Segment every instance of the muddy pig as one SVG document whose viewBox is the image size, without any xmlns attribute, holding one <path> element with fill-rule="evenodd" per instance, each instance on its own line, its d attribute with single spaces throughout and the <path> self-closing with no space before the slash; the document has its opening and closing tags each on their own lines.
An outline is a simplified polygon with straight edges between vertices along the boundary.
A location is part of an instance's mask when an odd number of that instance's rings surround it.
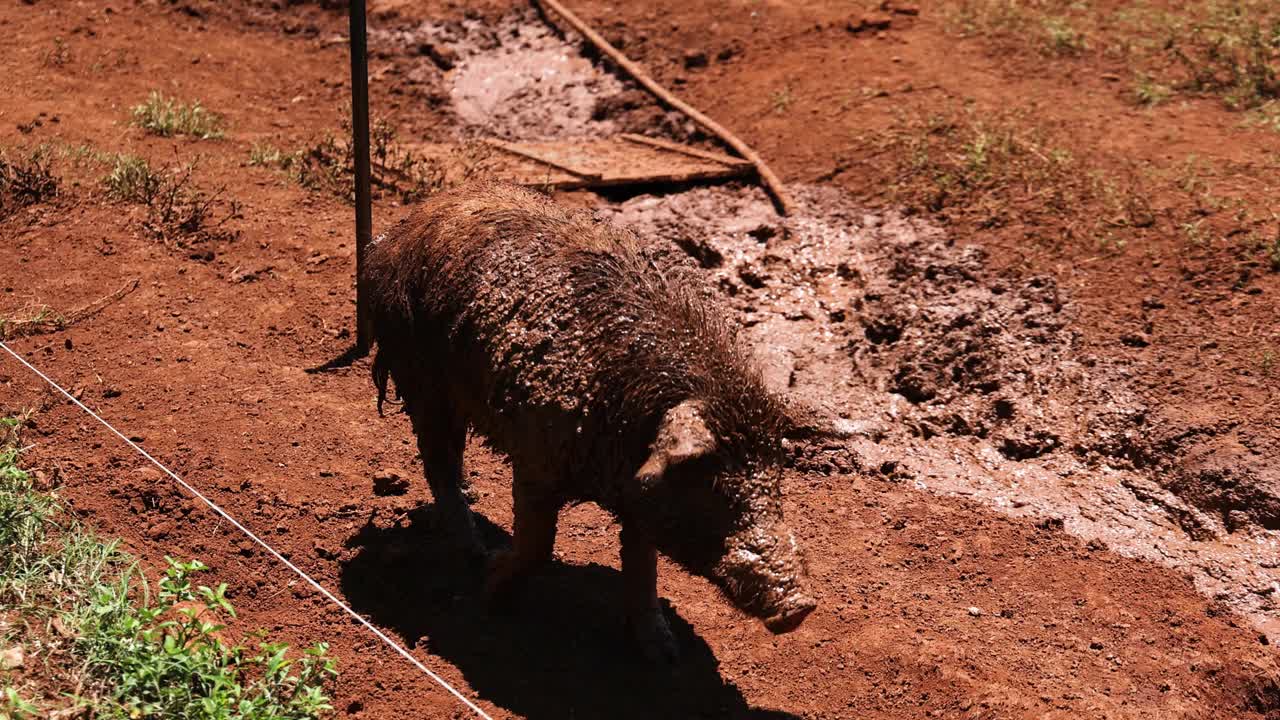
<svg viewBox="0 0 1280 720">
<path fill-rule="evenodd" d="M 514 186 L 481 182 L 435 195 L 372 245 L 365 274 L 377 353 L 372 367 L 381 410 L 390 378 L 413 426 L 434 500 L 456 538 L 478 557 L 483 551 L 464 493 L 463 452 L 469 427 L 509 457 L 513 470 L 514 529 L 511 549 L 490 555 L 486 590 L 499 597 L 552 555 L 558 511 L 565 503 L 594 501 L 619 518 L 626 625 L 642 651 L 653 660 L 675 659 L 676 647 L 656 594 L 656 549 L 719 586 L 732 603 L 778 633 L 794 630 L 815 607 L 797 541 L 783 519 L 779 465 L 786 437 L 841 433 L 838 427 L 769 393 L 726 317 L 693 283 L 661 271 L 636 235 Z"/>
</svg>

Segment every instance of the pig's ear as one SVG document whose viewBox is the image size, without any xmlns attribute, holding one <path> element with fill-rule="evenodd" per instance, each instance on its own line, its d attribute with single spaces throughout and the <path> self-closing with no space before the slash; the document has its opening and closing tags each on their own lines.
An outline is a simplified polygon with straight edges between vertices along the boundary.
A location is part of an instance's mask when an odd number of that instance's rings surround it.
<svg viewBox="0 0 1280 720">
<path fill-rule="evenodd" d="M 660 424 L 648 458 L 638 471 L 636 477 L 642 488 L 650 488 L 661 482 L 668 468 L 674 465 L 711 454 L 715 451 L 716 442 L 703 417 L 704 405 L 697 401 L 688 400 L 681 403 L 666 412 Z"/>
<path fill-rule="evenodd" d="M 837 416 L 834 412 L 827 409 L 820 409 L 798 401 L 784 400 L 786 423 L 782 433 L 785 438 L 793 440 L 816 439 L 847 439 L 856 434 L 857 430 L 853 423 Z"/>
</svg>

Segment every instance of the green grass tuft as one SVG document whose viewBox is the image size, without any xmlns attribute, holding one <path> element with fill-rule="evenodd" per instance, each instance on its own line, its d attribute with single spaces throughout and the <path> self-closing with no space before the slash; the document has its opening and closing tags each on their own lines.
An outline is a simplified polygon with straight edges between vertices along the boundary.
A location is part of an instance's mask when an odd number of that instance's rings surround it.
<svg viewBox="0 0 1280 720">
<path fill-rule="evenodd" d="M 1147 85 L 1136 89 L 1133 97 L 1142 105 L 1156 104 L 1174 93 L 1215 95 L 1235 110 L 1253 109 L 1280 97 L 1280 6 L 1271 0 L 1198 0 L 1162 5 L 1147 3 L 1086 3 L 1075 0 L 948 0 L 942 11 L 951 31 L 963 36 L 978 36 L 1003 49 L 1067 56 L 1094 54 L 1123 63 Z"/>
<path fill-rule="evenodd" d="M 45 717 L 54 712 L 82 709 L 85 716 L 122 720 L 148 717 L 253 720 L 301 720 L 320 717 L 333 710 L 325 688 L 337 674 L 324 643 L 295 654 L 285 645 L 260 639 L 253 647 L 223 638 L 235 614 L 224 583 L 213 587 L 193 584 L 193 578 L 208 569 L 199 561 L 181 562 L 170 559 L 164 574 L 152 588 L 138 564 L 121 550 L 117 541 L 104 541 L 80 524 L 55 493 L 39 490 L 18 463 L 17 436 L 20 418 L 0 418 L 0 585 L 0 649 L 22 647 L 26 656 L 20 668 L 1 672 L 0 714 L 10 717 Z"/>
<path fill-rule="evenodd" d="M 202 139 L 217 139 L 223 136 L 223 120 L 220 116 L 210 112 L 197 101 L 187 105 L 153 91 L 146 102 L 132 108 L 133 124 L 142 128 L 150 133 L 166 137 L 184 135 Z"/>
<path fill-rule="evenodd" d="M 1135 82 L 1133 92 L 1134 100 L 1140 105 L 1151 107 L 1162 103 L 1168 100 L 1172 94 L 1172 89 L 1156 81 L 1148 75 L 1140 74 Z"/>
<path fill-rule="evenodd" d="M 239 216 L 239 205 L 232 200 L 223 217 L 215 217 L 223 204 L 220 198 L 221 190 L 210 194 L 196 188 L 192 181 L 193 165 L 177 170 L 167 168 L 153 169 L 145 159 L 134 155 L 122 154 L 108 159 L 109 170 L 102 182 L 107 195 L 114 200 L 146 206 L 148 214 L 142 225 L 149 235 L 166 242 L 175 242 L 181 245 L 189 242 L 229 237 L 234 234 L 223 228 L 228 221 Z"/>
<path fill-rule="evenodd" d="M 109 159 L 110 168 L 103 181 L 108 197 L 125 202 L 144 203 L 155 194 L 162 180 L 160 176 L 152 170 L 147 160 L 139 156 L 127 154 L 120 154 Z"/>
</svg>

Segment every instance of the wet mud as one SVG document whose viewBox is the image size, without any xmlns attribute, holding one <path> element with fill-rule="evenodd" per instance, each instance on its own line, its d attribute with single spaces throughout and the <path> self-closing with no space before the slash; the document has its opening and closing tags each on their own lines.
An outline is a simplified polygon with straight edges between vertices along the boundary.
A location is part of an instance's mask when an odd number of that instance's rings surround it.
<svg viewBox="0 0 1280 720">
<path fill-rule="evenodd" d="M 632 199 L 599 212 L 669 246 L 683 271 L 707 272 L 738 315 L 772 387 L 832 408 L 863 430 L 847 454 L 835 448 L 803 460 L 805 469 L 840 473 L 856 467 L 939 493 L 972 497 L 1010 515 L 1032 517 L 1126 555 L 1157 562 L 1190 574 L 1201 591 L 1249 616 L 1271 635 L 1280 615 L 1272 596 L 1279 580 L 1272 510 L 1277 502 L 1260 462 L 1248 452 L 1216 452 L 1211 445 L 1232 429 L 1172 426 L 1129 386 L 1124 362 L 1091 356 L 1080 348 L 1071 299 L 1051 278 L 990 270 L 982 248 L 952 241 L 941 228 L 895 213 L 865 211 L 837 191 L 815 187 L 795 188 L 800 211 L 792 218 L 777 217 L 763 192 L 753 188 L 719 187 Z"/>
</svg>

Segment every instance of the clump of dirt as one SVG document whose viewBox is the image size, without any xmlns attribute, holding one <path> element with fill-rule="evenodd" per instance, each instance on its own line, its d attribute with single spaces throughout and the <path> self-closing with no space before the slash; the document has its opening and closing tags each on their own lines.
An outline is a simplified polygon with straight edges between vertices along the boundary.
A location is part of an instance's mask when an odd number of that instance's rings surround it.
<svg viewBox="0 0 1280 720">
<path fill-rule="evenodd" d="M 1062 407 L 1064 385 L 1075 385 L 1083 377 L 1062 296 L 1053 280 L 1045 277 L 992 279 L 986 269 L 986 255 L 979 247 L 951 247 L 941 241 L 916 241 L 888 246 L 882 266 L 885 272 L 873 273 L 851 309 L 865 339 L 855 339 L 848 345 L 856 363 L 882 375 L 885 389 L 908 400 L 905 416 L 913 432 L 925 439 L 938 434 L 971 435 L 988 439 L 1007 457 L 1018 460 L 1036 457 L 1059 448 L 1064 440 L 1052 427 L 1069 409 Z"/>
</svg>

